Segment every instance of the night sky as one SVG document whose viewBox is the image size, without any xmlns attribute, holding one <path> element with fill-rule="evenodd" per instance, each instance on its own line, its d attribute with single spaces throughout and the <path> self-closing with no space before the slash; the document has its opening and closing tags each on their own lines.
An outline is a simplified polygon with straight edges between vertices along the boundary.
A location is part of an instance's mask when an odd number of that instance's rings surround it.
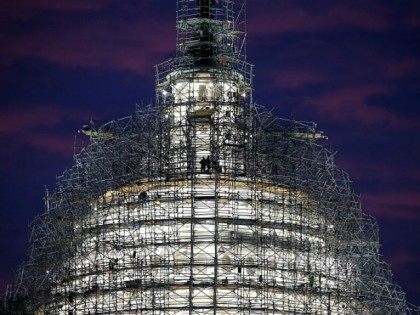
<svg viewBox="0 0 420 315">
<path fill-rule="evenodd" d="M 391 264 L 397 282 L 407 292 L 409 302 L 420 305 L 420 132 L 420 1 L 352 0 L 301 0 L 248 0 L 248 60 L 256 65 L 255 100 L 271 109 L 281 117 L 315 122 L 329 136 L 328 147 L 337 152 L 336 163 L 350 174 L 355 191 L 361 195 L 364 211 L 376 217 L 380 225 L 381 253 L 385 261 Z M 28 222 L 43 210 L 43 187 L 54 187 L 55 176 L 71 165 L 75 144 L 80 145 L 88 140 L 80 136 L 75 140 L 78 128 L 92 120 L 102 122 L 134 113 L 136 103 L 150 104 L 154 97 L 154 65 L 172 56 L 175 48 L 175 0 L 0 0 L 0 292 L 13 280 L 13 273 L 24 258 L 27 246 Z"/>
</svg>

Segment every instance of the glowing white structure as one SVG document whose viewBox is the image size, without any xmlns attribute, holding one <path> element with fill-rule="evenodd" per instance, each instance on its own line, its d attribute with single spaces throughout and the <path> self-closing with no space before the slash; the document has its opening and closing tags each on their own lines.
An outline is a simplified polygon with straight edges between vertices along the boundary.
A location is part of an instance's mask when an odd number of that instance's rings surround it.
<svg viewBox="0 0 420 315">
<path fill-rule="evenodd" d="M 399 313 L 406 311 L 404 295 L 391 282 L 389 271 L 379 260 L 377 235 L 374 222 L 362 214 L 357 197 L 350 191 L 347 176 L 335 168 L 331 154 L 315 142 L 321 138 L 314 125 L 278 119 L 252 102 L 252 67 L 243 60 L 239 19 L 235 16 L 233 0 L 178 0 L 178 57 L 157 67 L 157 106 L 140 110 L 132 117 L 86 130 L 93 142 L 76 156 L 74 166 L 59 179 L 56 191 L 46 196 L 47 212 L 35 221 L 28 260 L 23 266 L 16 285 L 6 299 L 8 309 L 14 313 L 59 314 L 374 314 Z"/>
</svg>

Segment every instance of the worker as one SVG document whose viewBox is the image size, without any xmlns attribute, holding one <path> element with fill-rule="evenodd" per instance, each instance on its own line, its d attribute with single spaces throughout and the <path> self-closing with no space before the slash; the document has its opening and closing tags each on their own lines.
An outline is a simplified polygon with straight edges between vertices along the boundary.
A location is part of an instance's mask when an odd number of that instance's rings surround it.
<svg viewBox="0 0 420 315">
<path fill-rule="evenodd" d="M 205 158 L 204 157 L 200 160 L 201 172 L 204 173 L 206 172 L 206 165 L 207 163 Z"/>
<path fill-rule="evenodd" d="M 205 163 L 206 167 L 208 173 L 210 173 L 211 165 L 211 161 L 210 156 L 207 156 Z"/>
</svg>

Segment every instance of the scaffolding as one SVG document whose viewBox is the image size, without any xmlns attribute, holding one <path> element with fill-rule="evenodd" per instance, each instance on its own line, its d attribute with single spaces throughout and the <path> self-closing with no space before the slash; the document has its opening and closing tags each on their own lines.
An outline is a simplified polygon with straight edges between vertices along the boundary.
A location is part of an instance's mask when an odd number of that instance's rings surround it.
<svg viewBox="0 0 420 315">
<path fill-rule="evenodd" d="M 97 128 L 92 125 L 83 131 L 90 136 L 90 144 L 75 155 L 73 166 L 57 179 L 56 189 L 45 193 L 46 210 L 31 223 L 30 247 L 27 259 L 18 272 L 16 283 L 7 290 L 3 305 L 4 312 L 14 314 L 389 314 L 405 314 L 410 312 L 401 289 L 393 283 L 390 268 L 380 260 L 377 223 L 362 212 L 358 195 L 353 194 L 347 174 L 336 168 L 333 154 L 319 143 L 325 137 L 313 124 L 278 118 L 252 100 L 252 66 L 244 60 L 244 5 L 226 0 L 178 0 L 177 21 L 178 41 L 176 58 L 156 66 L 156 104 L 137 108 L 132 116 L 107 123 Z"/>
</svg>

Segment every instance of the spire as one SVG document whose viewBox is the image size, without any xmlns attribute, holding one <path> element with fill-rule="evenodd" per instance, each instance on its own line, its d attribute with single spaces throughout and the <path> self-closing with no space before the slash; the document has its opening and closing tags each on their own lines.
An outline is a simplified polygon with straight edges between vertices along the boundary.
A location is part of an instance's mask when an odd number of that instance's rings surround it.
<svg viewBox="0 0 420 315">
<path fill-rule="evenodd" d="M 212 7 L 213 1 L 207 0 L 198 0 L 199 20 L 199 24 L 196 33 L 194 37 L 194 43 L 189 47 L 188 54 L 196 59 L 195 64 L 199 66 L 214 66 L 215 49 L 215 38 L 213 30 L 211 26 L 214 15 L 213 16 Z"/>
<path fill-rule="evenodd" d="M 235 12 L 235 5 L 233 1 L 227 0 L 178 0 L 177 29 L 178 34 L 177 49 L 178 57 L 188 58 L 195 67 L 202 68 L 217 67 L 223 60 L 230 59 L 239 59 L 239 53 L 238 44 L 244 33 L 237 30 L 238 16 Z"/>
<path fill-rule="evenodd" d="M 246 62 L 245 51 L 245 0 L 177 0 L 177 48 L 175 57 L 156 65 L 156 80 L 157 102 L 161 104 L 167 104 L 174 96 L 176 101 L 185 101 L 185 92 L 178 92 L 183 82 L 190 80 L 196 81 L 197 85 L 202 84 L 203 76 L 212 81 L 211 88 L 209 85 L 208 90 L 212 90 L 222 82 L 237 82 L 235 89 L 229 92 L 230 94 L 247 95 L 252 89 L 252 65 Z"/>
</svg>

